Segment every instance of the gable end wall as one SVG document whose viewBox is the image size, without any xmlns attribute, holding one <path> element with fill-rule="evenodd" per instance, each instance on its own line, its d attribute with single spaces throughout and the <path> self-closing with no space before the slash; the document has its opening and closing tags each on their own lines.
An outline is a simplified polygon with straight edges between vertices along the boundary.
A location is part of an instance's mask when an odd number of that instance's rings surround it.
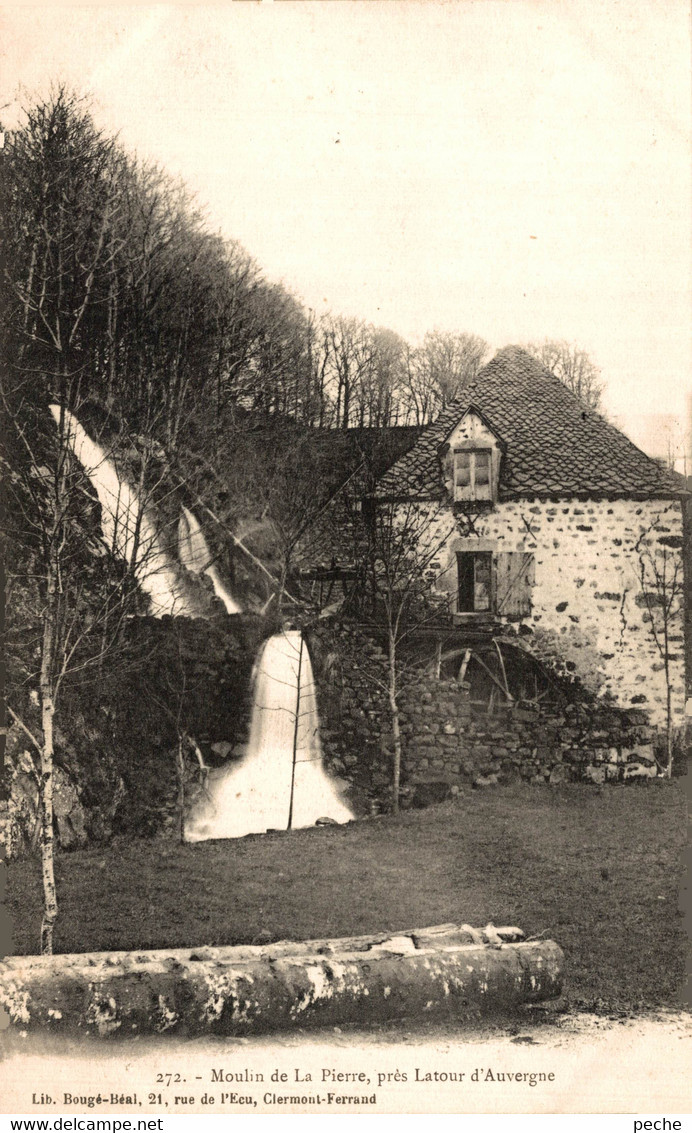
<svg viewBox="0 0 692 1133">
<path fill-rule="evenodd" d="M 436 563 L 440 578 L 439 589 L 453 591 L 455 542 L 467 536 L 469 550 L 477 537 L 500 551 L 532 552 L 536 560 L 531 614 L 520 620 L 533 632 L 524 639 L 538 656 L 578 678 L 589 691 L 601 697 L 611 695 L 621 707 L 637 706 L 648 711 L 652 723 L 663 729 L 666 719 L 666 678 L 664 662 L 651 630 L 652 615 L 660 634 L 660 615 L 653 578 L 654 568 L 671 576 L 676 567 L 682 592 L 682 504 L 676 500 L 525 500 L 500 503 L 492 510 L 473 517 L 474 532 L 470 536 L 465 518 L 423 503 L 419 506 L 430 511 L 430 539 L 446 541 Z M 685 644 L 681 593 L 672 606 L 668 656 L 674 724 L 683 724 L 685 693 Z M 646 566 L 647 581 L 643 591 L 641 577 L 642 558 Z"/>
</svg>

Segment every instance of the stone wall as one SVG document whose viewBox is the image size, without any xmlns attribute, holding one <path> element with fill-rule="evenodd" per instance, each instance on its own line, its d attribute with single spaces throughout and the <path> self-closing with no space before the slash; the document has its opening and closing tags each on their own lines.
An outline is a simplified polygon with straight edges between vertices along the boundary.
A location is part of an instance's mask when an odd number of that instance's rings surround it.
<svg viewBox="0 0 692 1133">
<path fill-rule="evenodd" d="M 584 779 L 599 783 L 656 774 L 653 734 L 645 712 L 636 709 L 624 710 L 582 703 L 555 703 L 537 708 L 510 705 L 495 707 L 490 715 L 481 705 L 470 703 L 467 692 L 454 681 L 438 681 L 428 678 L 402 696 L 401 722 L 404 735 L 404 768 L 410 784 L 439 781 L 480 786 L 519 778 L 537 783 Z M 386 735 L 383 749 L 391 752 L 390 737 Z"/>
<path fill-rule="evenodd" d="M 613 700 L 622 707 L 639 706 L 646 708 L 652 723 L 665 728 L 668 668 L 674 721 L 678 726 L 684 722 L 685 680 L 685 655 L 683 622 L 682 511 L 680 502 L 671 500 L 535 500 L 498 503 L 493 509 L 473 516 L 472 522 L 450 508 L 422 504 L 430 513 L 430 540 L 444 544 L 434 565 L 440 587 L 453 597 L 456 584 L 455 551 L 472 550 L 476 544 L 499 551 L 530 552 L 535 555 L 535 584 L 532 589 L 530 614 L 521 620 L 532 652 L 566 675 L 571 674 L 597 697 Z M 662 647 L 662 575 L 668 595 L 673 590 L 667 651 Z"/>
<path fill-rule="evenodd" d="M 509 704 L 489 707 L 471 700 L 467 684 L 425 675 L 404 687 L 400 700 L 403 799 L 423 805 L 464 788 L 520 779 L 536 783 L 571 781 L 614 782 L 657 775 L 656 754 L 663 764 L 664 752 L 656 749 L 656 734 L 645 711 L 637 707 L 623 708 L 584 698 L 572 700 L 566 695 L 536 706 Z M 344 625 L 313 634 L 311 641 L 323 723 L 322 734 L 326 765 L 353 782 L 364 798 L 386 804 L 392 772 L 393 746 L 389 710 L 383 687 L 387 661 L 382 647 L 356 627 Z"/>
<path fill-rule="evenodd" d="M 255 615 L 228 617 L 224 614 L 214 619 L 133 618 L 118 652 L 101 671 L 86 669 L 83 683 L 64 684 L 56 715 L 54 789 L 55 830 L 59 847 L 72 850 L 88 843 L 106 842 L 114 835 L 177 836 L 179 821 L 178 741 L 182 738 L 183 774 L 186 795 L 191 795 L 199 784 L 199 761 L 184 736 L 193 737 L 212 766 L 246 741 L 251 669 L 261 643 L 274 626 Z M 34 851 L 38 843 L 38 755 L 25 731 L 15 724 L 9 730 L 0 804 L 0 845 L 10 858 Z M 34 735 L 41 735 L 37 691 L 12 695 L 13 706 Z"/>
</svg>

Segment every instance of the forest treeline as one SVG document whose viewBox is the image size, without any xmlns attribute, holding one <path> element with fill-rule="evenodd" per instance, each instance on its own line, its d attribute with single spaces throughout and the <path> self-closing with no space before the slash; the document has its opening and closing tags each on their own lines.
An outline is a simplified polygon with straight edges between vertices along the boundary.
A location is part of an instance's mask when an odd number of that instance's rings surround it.
<svg viewBox="0 0 692 1133">
<path fill-rule="evenodd" d="M 238 408 L 286 415 L 306 425 L 337 428 L 423 423 L 432 418 L 488 356 L 488 345 L 476 335 L 431 331 L 416 350 L 394 331 L 330 313 L 318 318 L 281 284 L 268 280 L 252 257 L 236 242 L 213 233 L 185 188 L 159 168 L 126 153 L 118 141 L 98 131 L 83 101 L 63 89 L 26 111 L 23 127 L 7 135 L 0 165 L 0 187 L 3 222 L 3 335 L 11 390 L 36 403 L 47 390 L 70 407 L 89 399 L 130 424 L 131 429 L 173 446 L 193 418 L 212 431 L 222 429 Z"/>
<path fill-rule="evenodd" d="M 212 231 L 185 187 L 152 164 L 131 155 L 95 126 L 86 101 L 60 87 L 48 98 L 25 109 L 22 127 L 7 134 L 0 162 L 0 205 L 3 220 L 2 331 L 10 400 L 41 404 L 47 393 L 70 407 L 92 400 L 138 433 L 175 448 L 182 431 L 196 422 L 209 438 L 229 427 L 238 408 L 291 418 L 305 425 L 333 428 L 421 425 L 433 418 L 489 357 L 489 345 L 476 334 L 430 330 L 414 348 L 393 330 L 327 312 L 318 318 L 282 284 L 270 281 L 243 246 Z"/>
</svg>

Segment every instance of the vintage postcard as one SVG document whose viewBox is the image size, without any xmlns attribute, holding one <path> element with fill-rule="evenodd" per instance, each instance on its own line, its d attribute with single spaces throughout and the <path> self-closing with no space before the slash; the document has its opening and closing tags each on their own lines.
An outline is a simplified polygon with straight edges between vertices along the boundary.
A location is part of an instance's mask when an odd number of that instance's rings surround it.
<svg viewBox="0 0 692 1133">
<path fill-rule="evenodd" d="M 47 1118 L 49 1129 L 162 1128 L 173 1115 L 399 1114 L 685 1114 L 691 1028 L 685 993 L 687 939 L 683 890 L 692 681 L 692 520 L 689 5 L 545 0 L 263 3 L 9 6 L 0 9 L 0 156 L 5 724 L 0 826 L 7 884 L 0 986 L 3 1115 Z"/>
</svg>

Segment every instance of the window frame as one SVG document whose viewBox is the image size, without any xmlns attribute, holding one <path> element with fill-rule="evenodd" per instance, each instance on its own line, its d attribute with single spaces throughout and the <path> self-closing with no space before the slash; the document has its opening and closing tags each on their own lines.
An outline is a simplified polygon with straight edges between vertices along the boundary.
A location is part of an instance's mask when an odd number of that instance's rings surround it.
<svg viewBox="0 0 692 1133">
<path fill-rule="evenodd" d="M 495 601 L 494 584 L 494 556 L 492 551 L 486 550 L 465 550 L 456 552 L 457 570 L 456 603 L 456 614 L 466 615 L 489 616 L 493 614 Z M 462 577 L 461 564 L 462 560 L 472 560 L 472 571 L 473 575 L 471 589 L 473 605 L 469 608 L 466 604 L 462 608 Z M 476 574 L 477 564 L 482 559 L 486 568 L 488 581 L 487 586 L 487 605 L 481 608 L 476 607 L 476 588 L 478 584 Z M 466 583 L 468 587 L 468 573 Z"/>
<path fill-rule="evenodd" d="M 463 624 L 470 619 L 498 618 L 512 622 L 530 617 L 533 607 L 533 590 L 536 584 L 536 559 L 534 551 L 499 551 L 496 546 L 491 548 L 484 539 L 481 546 L 470 546 L 464 539 L 452 547 L 456 565 L 456 572 L 449 571 L 450 582 L 454 576 L 453 601 L 454 619 Z M 476 564 L 480 558 L 485 560 L 483 582 L 487 581 L 488 598 L 486 607 L 476 608 Z M 469 577 L 468 565 L 462 578 L 462 560 L 474 559 L 473 578 Z M 473 593 L 473 606 L 468 604 Z"/>
<path fill-rule="evenodd" d="M 495 496 L 493 457 L 493 448 L 488 445 L 478 445 L 474 447 L 462 446 L 452 449 L 452 455 L 453 499 L 455 503 L 470 501 L 494 502 Z M 468 488 L 459 488 L 457 484 L 457 459 L 462 456 L 469 457 L 469 483 Z M 487 457 L 487 481 L 482 486 L 482 490 L 479 494 L 476 475 L 477 469 L 477 457 L 482 454 Z"/>
</svg>

